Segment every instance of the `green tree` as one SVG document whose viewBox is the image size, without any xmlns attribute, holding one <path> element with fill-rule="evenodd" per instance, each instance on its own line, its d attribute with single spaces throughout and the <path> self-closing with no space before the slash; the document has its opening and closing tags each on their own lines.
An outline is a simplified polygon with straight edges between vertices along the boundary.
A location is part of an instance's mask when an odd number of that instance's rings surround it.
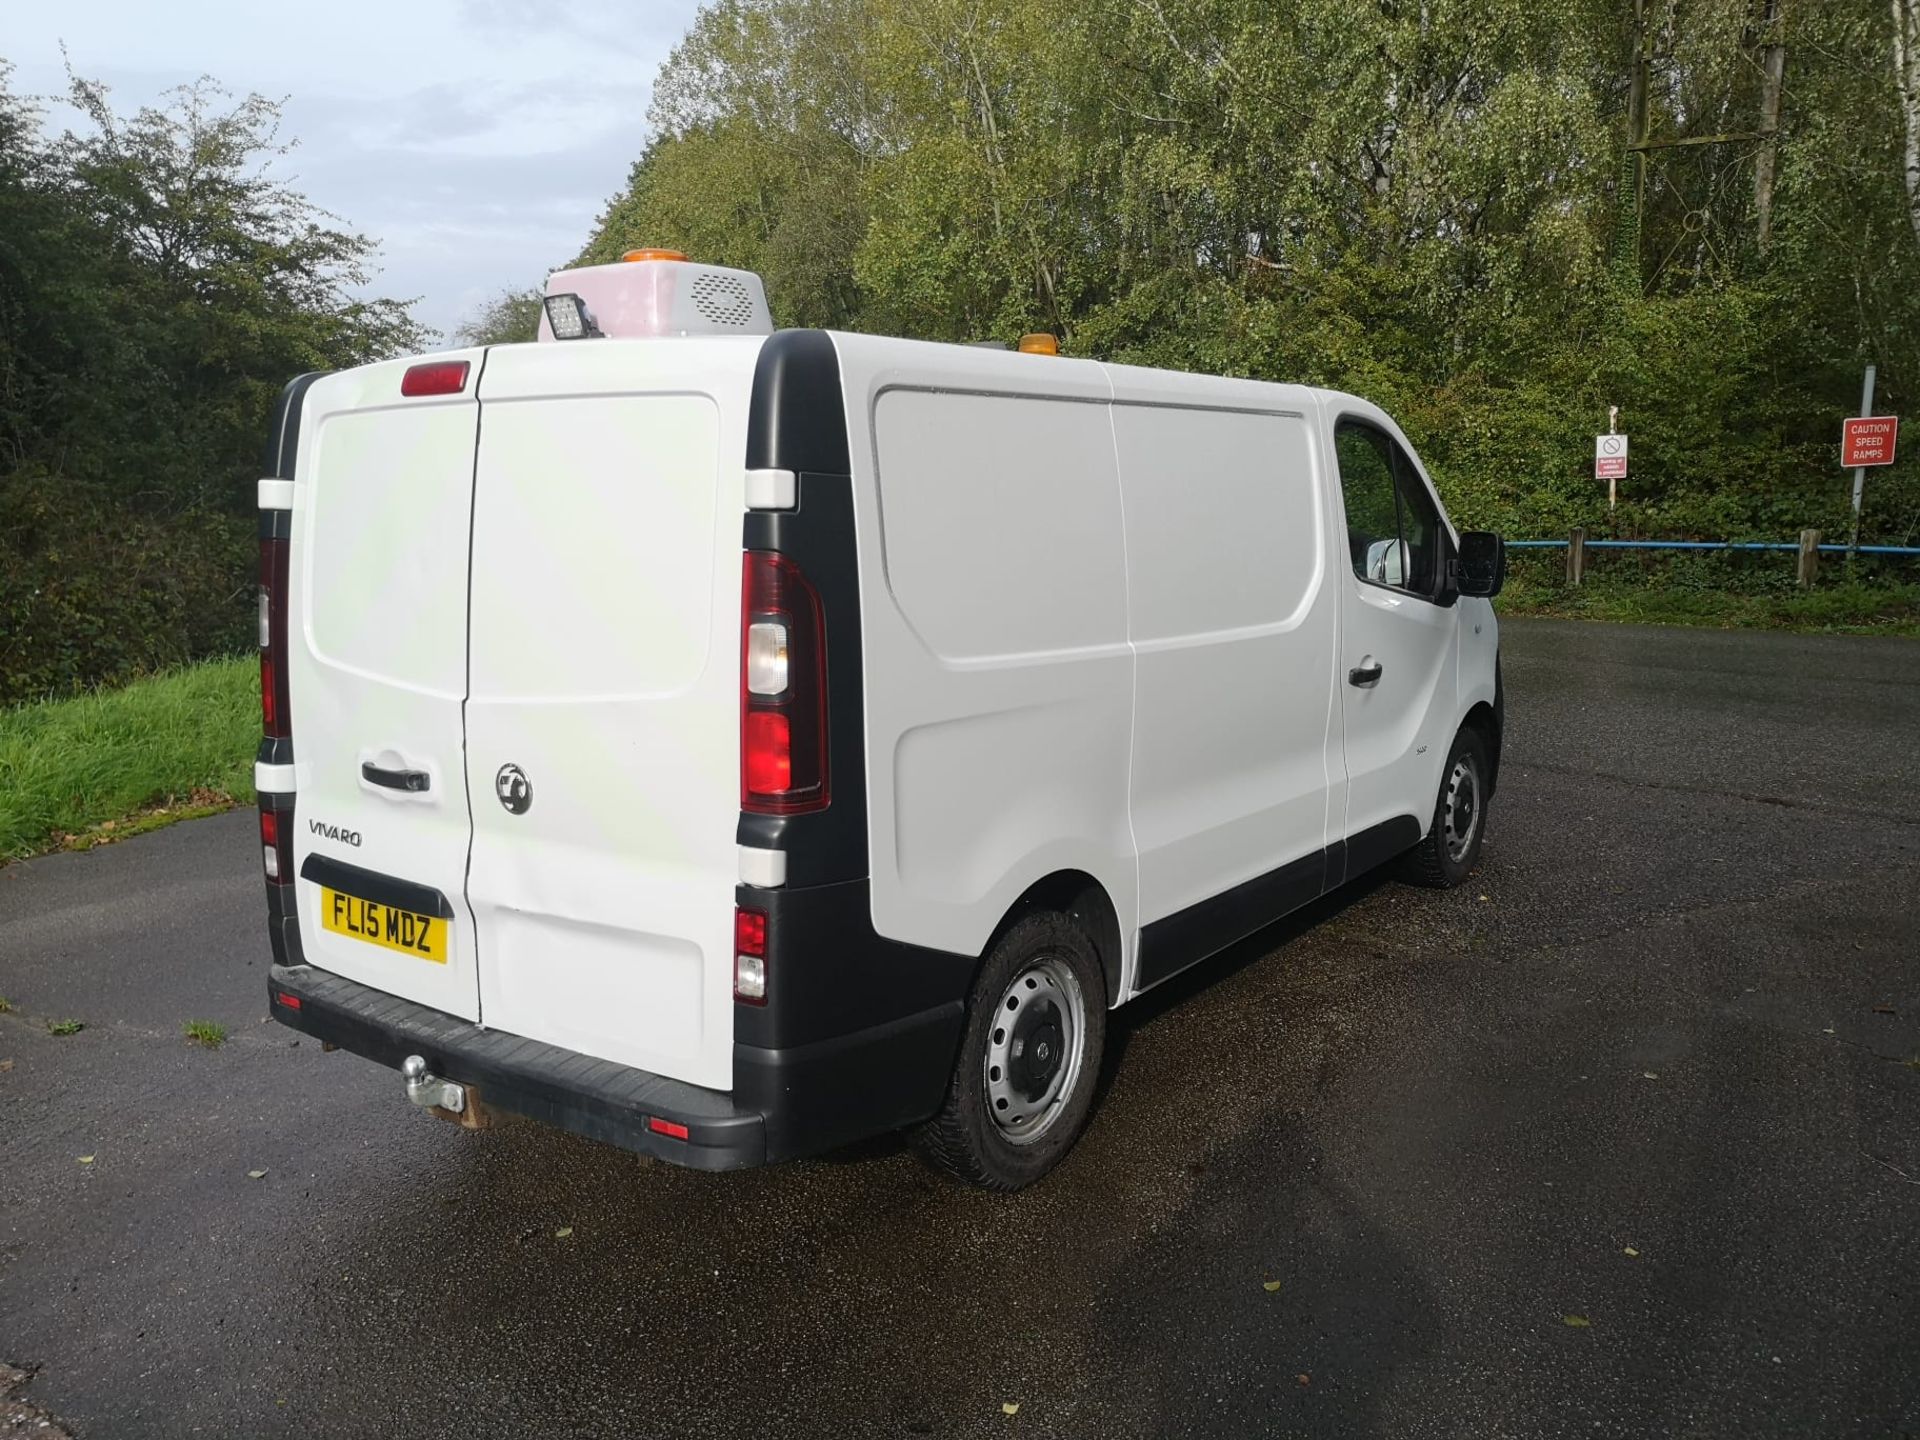
<svg viewBox="0 0 1920 1440">
<path fill-rule="evenodd" d="M 38 110 L 12 95 L 0 63 L 0 703 L 245 646 L 251 632 L 252 511 L 260 445 L 273 399 L 291 376 L 420 348 L 427 338 L 405 302 L 361 297 L 372 271 L 373 243 L 336 223 L 273 173 L 288 147 L 278 137 L 279 107 L 258 95 L 236 98 L 208 80 L 172 92 L 164 105 L 120 115 L 102 86 L 75 78 L 69 96 L 78 126 L 49 138 Z"/>
</svg>

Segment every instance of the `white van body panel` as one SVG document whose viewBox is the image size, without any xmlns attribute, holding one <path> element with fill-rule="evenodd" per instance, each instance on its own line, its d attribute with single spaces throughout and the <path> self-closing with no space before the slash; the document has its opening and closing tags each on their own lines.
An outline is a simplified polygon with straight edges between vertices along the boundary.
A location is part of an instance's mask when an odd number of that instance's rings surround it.
<svg viewBox="0 0 1920 1440">
<path fill-rule="evenodd" d="M 1104 887 L 1128 937 L 1137 923 L 1135 860 L 1127 804 L 1132 721 L 1132 670 L 1119 487 L 1107 413 L 1110 391 L 1103 368 L 1093 363 L 838 334 L 859 539 L 870 869 L 874 928 L 882 936 L 960 954 L 980 954 L 1003 916 L 1033 882 L 1059 871 L 1085 872 Z"/>
<path fill-rule="evenodd" d="M 1383 667 L 1380 682 L 1368 687 L 1340 686 L 1345 764 L 1348 783 L 1343 835 L 1349 837 L 1411 814 L 1424 830 L 1429 823 L 1449 749 L 1469 706 L 1461 702 L 1459 629 L 1464 599 L 1445 606 L 1365 581 L 1342 565 L 1343 617 L 1340 667 L 1345 670 L 1375 661 Z M 1333 429 L 1344 416 L 1364 420 L 1388 434 L 1413 462 L 1437 509 L 1441 523 L 1457 544 L 1458 535 L 1413 448 L 1395 422 L 1378 407 L 1355 396 L 1326 391 L 1323 404 L 1323 445 L 1333 455 Z M 1339 498 L 1338 476 L 1330 489 Z"/>
<path fill-rule="evenodd" d="M 1319 854 L 1330 839 L 1327 794 L 1342 765 L 1333 673 L 1339 591 L 1331 567 L 1317 403 L 1304 389 L 1110 366 L 1115 402 L 1112 417 L 1122 479 L 1131 600 L 1128 631 L 1137 657 L 1131 808 L 1140 866 L 1140 924 L 1144 926 L 1292 861 Z"/>
<path fill-rule="evenodd" d="M 479 939 L 480 1012 L 487 1026 L 720 1090 L 732 1085 L 732 903 L 737 870 L 739 558 L 746 414 L 759 338 L 594 343 L 494 349 L 481 387 L 482 421 L 475 489 L 467 778 L 473 806 L 473 851 L 466 889 Z M 527 811 L 513 814 L 495 796 L 495 777 L 504 765 L 518 765 L 533 785 Z"/>
<path fill-rule="evenodd" d="M 294 475 L 289 583 L 294 602 L 287 660 L 289 692 L 298 724 L 294 771 L 299 802 L 294 839 L 295 874 L 312 854 L 436 889 L 452 901 L 447 960 L 439 964 L 332 932 L 321 925 L 321 886 L 298 884 L 301 928 L 312 963 L 354 980 L 463 1018 L 479 1018 L 475 930 L 462 904 L 469 829 L 462 740 L 468 574 L 467 543 L 478 410 L 472 381 L 459 396 L 402 399 L 399 387 L 408 362 L 398 360 L 322 377 L 307 392 L 305 436 Z M 363 779 L 361 765 L 426 771 L 430 783 L 423 793 L 380 788 Z M 435 358 L 467 359 L 477 373 L 482 351 Z"/>
</svg>

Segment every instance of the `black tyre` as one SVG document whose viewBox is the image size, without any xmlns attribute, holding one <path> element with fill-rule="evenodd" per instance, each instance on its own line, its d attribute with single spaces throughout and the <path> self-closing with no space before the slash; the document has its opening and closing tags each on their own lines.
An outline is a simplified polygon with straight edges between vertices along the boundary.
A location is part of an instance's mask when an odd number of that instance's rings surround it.
<svg viewBox="0 0 1920 1440">
<path fill-rule="evenodd" d="M 1486 830 L 1491 772 L 1486 748 L 1478 733 L 1464 728 L 1456 736 L 1444 768 L 1431 824 L 1420 844 L 1406 855 L 1403 876 L 1413 883 L 1435 888 L 1449 888 L 1462 884 L 1477 864 Z"/>
<path fill-rule="evenodd" d="M 1091 938 L 1063 914 L 1047 911 L 1028 914 L 1012 926 L 987 955 L 970 996 L 967 1021 L 944 1106 L 919 1134 L 920 1148 L 931 1162 L 959 1179 L 994 1190 L 1013 1191 L 1037 1181 L 1058 1163 L 1085 1128 L 1103 1055 L 1107 1000 L 1102 970 Z"/>
</svg>

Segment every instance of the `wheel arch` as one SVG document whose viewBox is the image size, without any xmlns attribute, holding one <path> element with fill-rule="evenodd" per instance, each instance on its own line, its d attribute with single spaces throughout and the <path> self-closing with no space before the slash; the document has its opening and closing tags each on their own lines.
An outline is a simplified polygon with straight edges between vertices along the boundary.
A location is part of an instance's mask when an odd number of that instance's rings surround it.
<svg viewBox="0 0 1920 1440">
<path fill-rule="evenodd" d="M 1060 870 L 1046 876 L 1028 887 L 1004 914 L 982 952 L 982 964 L 1006 932 L 1028 914 L 1038 911 L 1058 911 L 1085 927 L 1100 960 L 1109 1009 L 1116 1005 L 1120 999 L 1124 965 L 1124 945 L 1118 914 L 1110 895 L 1098 879 L 1082 870 Z"/>
<path fill-rule="evenodd" d="M 1475 733 L 1481 740 L 1488 757 L 1487 796 L 1491 800 L 1497 789 L 1501 760 L 1503 721 L 1496 691 L 1496 703 L 1480 701 L 1470 708 L 1462 723 L 1461 729 Z"/>
</svg>

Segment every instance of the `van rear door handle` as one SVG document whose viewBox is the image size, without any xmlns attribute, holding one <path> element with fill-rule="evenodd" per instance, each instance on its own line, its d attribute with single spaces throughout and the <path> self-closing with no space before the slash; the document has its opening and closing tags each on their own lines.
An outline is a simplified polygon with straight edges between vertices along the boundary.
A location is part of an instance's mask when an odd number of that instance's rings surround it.
<svg viewBox="0 0 1920 1440">
<path fill-rule="evenodd" d="M 387 769 L 365 761 L 361 768 L 362 777 L 369 783 L 379 787 L 418 793 L 427 791 L 430 787 L 430 776 L 426 771 L 401 769 Z"/>
<path fill-rule="evenodd" d="M 1350 669 L 1348 677 L 1349 683 L 1357 687 L 1368 687 L 1378 682 L 1383 676 L 1383 665 L 1377 661 L 1370 664 Z"/>
</svg>

